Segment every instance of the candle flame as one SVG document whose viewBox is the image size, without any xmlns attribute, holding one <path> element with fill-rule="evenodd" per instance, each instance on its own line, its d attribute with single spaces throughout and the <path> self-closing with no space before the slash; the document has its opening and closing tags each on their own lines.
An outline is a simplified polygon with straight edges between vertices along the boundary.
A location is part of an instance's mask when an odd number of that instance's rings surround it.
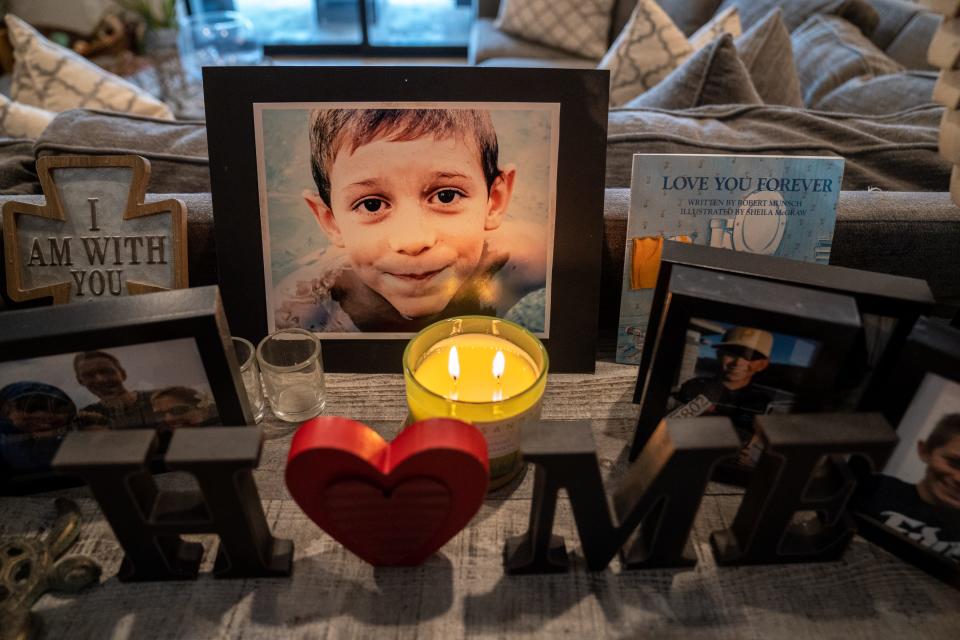
<svg viewBox="0 0 960 640">
<path fill-rule="evenodd" d="M 503 353 L 501 350 L 497 350 L 496 354 L 493 360 L 493 365 L 492 370 L 494 377 L 500 380 L 504 374 L 505 368 L 505 358 Z"/>
<path fill-rule="evenodd" d="M 448 372 L 455 382 L 460 377 L 460 365 L 456 346 L 452 346 L 449 353 L 448 362 Z"/>
</svg>

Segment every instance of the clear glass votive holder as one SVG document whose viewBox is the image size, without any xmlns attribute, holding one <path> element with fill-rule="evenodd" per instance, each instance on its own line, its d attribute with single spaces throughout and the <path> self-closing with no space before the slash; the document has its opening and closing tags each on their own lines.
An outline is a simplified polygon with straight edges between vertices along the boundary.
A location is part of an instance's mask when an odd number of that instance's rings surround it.
<svg viewBox="0 0 960 640">
<path fill-rule="evenodd" d="M 267 336 L 257 346 L 257 360 L 260 367 L 264 390 L 274 415 L 282 420 L 290 422 L 302 422 L 323 412 L 326 401 L 320 342 L 316 335 L 303 329 L 284 329 Z"/>
<path fill-rule="evenodd" d="M 239 366 L 244 387 L 256 422 L 260 423 L 265 414 L 266 404 L 263 391 L 260 372 L 256 356 L 256 349 L 251 342 L 241 337 L 231 336 L 232 341 Z"/>
</svg>

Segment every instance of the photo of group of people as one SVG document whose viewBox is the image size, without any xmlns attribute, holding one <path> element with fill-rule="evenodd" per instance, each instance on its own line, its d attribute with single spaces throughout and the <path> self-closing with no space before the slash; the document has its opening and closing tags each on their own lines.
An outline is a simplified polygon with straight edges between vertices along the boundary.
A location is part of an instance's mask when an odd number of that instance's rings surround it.
<svg viewBox="0 0 960 640">
<path fill-rule="evenodd" d="M 855 509 L 933 552 L 955 562 L 960 562 L 960 384 L 929 372 L 921 385 L 897 429 L 900 442 L 882 472 L 876 475 L 862 488 L 854 505 Z"/>
<path fill-rule="evenodd" d="M 755 434 L 753 423 L 755 416 L 770 413 L 790 413 L 795 405 L 796 393 L 801 387 L 819 350 L 819 343 L 813 340 L 769 331 L 763 329 L 694 317 L 690 322 L 682 361 L 667 409 L 667 418 L 693 417 L 704 415 L 729 416 L 743 444 L 739 461 L 742 466 L 754 467 L 763 448 Z"/>
<path fill-rule="evenodd" d="M 549 337 L 550 302 L 560 105 L 483 103 L 483 109 L 448 103 L 371 104 L 363 103 L 257 104 L 255 112 L 269 330 L 298 327 L 332 338 L 393 338 L 409 336 L 435 321 L 456 315 L 485 314 L 512 320 L 543 337 Z"/>
<path fill-rule="evenodd" d="M 55 355 L 23 360 L 0 362 L 0 480 L 47 472 L 61 441 L 71 430 L 148 429 L 169 430 L 219 424 L 219 416 L 195 341 L 190 338 Z"/>
</svg>

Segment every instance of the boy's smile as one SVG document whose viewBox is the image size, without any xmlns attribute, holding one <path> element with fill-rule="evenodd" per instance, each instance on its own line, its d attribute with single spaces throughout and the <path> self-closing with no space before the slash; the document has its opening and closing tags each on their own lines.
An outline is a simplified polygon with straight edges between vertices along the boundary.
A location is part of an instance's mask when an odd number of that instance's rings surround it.
<svg viewBox="0 0 960 640">
<path fill-rule="evenodd" d="M 937 506 L 960 510 L 960 437 L 955 437 L 945 444 L 932 451 L 927 451 L 924 445 L 920 447 L 920 457 L 928 465 L 926 473 L 922 483 L 932 502 Z"/>
<path fill-rule="evenodd" d="M 350 152 L 346 145 L 337 155 L 329 171 L 331 201 L 329 209 L 318 196 L 306 198 L 331 242 L 347 251 L 354 271 L 363 283 L 386 299 L 403 316 L 411 318 L 439 313 L 475 271 L 483 253 L 486 232 L 497 228 L 508 203 L 515 171 L 506 167 L 488 191 L 478 148 L 468 137 L 441 138 L 426 137 L 407 141 L 375 140 Z"/>
</svg>

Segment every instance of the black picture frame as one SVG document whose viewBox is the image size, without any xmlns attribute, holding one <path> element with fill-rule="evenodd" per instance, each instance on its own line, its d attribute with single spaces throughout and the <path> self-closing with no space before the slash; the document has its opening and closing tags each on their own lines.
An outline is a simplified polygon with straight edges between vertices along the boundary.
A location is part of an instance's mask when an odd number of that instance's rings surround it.
<svg viewBox="0 0 960 640">
<path fill-rule="evenodd" d="M 744 276 L 853 297 L 861 314 L 871 314 L 896 319 L 896 324 L 888 340 L 884 355 L 871 373 L 871 380 L 884 381 L 895 357 L 918 318 L 931 312 L 935 304 L 935 299 L 926 281 L 914 278 L 797 261 L 775 256 L 767 256 L 679 242 L 665 241 L 663 247 L 660 268 L 651 308 L 648 332 L 653 330 L 659 323 L 670 275 L 674 266 L 681 265 Z M 882 405 L 883 394 L 878 384 L 869 384 L 855 409 L 862 411 L 877 410 Z M 634 403 L 640 403 L 642 391 L 640 381 L 645 379 L 654 350 L 653 341 L 647 341 L 643 347 L 634 396 Z"/>
<path fill-rule="evenodd" d="M 934 373 L 952 382 L 960 383 L 960 331 L 942 322 L 923 317 L 918 320 L 901 348 L 891 373 L 880 388 L 886 402 L 881 410 L 887 420 L 897 429 L 927 374 Z M 850 462 L 861 482 L 852 504 L 851 510 L 861 536 L 960 590 L 960 562 L 954 562 L 934 552 L 857 508 L 857 502 L 870 491 L 870 477 L 880 474 L 855 460 Z"/>
<path fill-rule="evenodd" d="M 218 289 L 215 285 L 125 297 L 105 299 L 94 302 L 36 308 L 0 313 L 0 363 L 86 351 L 101 350 L 185 338 L 195 341 L 221 424 L 227 426 L 242 426 L 255 424 L 236 358 Z M 61 479 L 49 472 L 1 478 L 0 493 L 22 493 L 62 484 Z M 157 455 L 162 455 L 171 434 L 163 434 Z"/>
<path fill-rule="evenodd" d="M 255 343 L 267 334 L 266 290 L 254 124 L 254 103 L 368 102 L 555 103 L 560 105 L 559 147 L 556 174 L 556 195 L 549 337 L 544 339 L 554 372 L 594 372 L 602 244 L 602 222 L 609 72 L 593 70 L 443 67 L 205 67 L 204 87 L 220 288 L 234 333 Z M 325 369 L 335 372 L 400 372 L 403 349 L 408 339 L 323 339 Z"/>
<path fill-rule="evenodd" d="M 653 338 L 651 363 L 643 384 L 639 415 L 629 455 L 630 461 L 635 459 L 665 415 L 672 385 L 680 370 L 688 329 L 692 319 L 700 318 L 757 328 L 815 341 L 820 345 L 809 366 L 811 372 L 797 390 L 794 412 L 814 411 L 819 407 L 837 375 L 861 328 L 856 303 L 851 297 L 678 264 L 671 267 L 668 278 L 662 284 L 664 305 L 655 331 L 647 334 Z M 742 474 L 726 474 L 725 480 L 741 482 L 747 478 Z"/>
</svg>

